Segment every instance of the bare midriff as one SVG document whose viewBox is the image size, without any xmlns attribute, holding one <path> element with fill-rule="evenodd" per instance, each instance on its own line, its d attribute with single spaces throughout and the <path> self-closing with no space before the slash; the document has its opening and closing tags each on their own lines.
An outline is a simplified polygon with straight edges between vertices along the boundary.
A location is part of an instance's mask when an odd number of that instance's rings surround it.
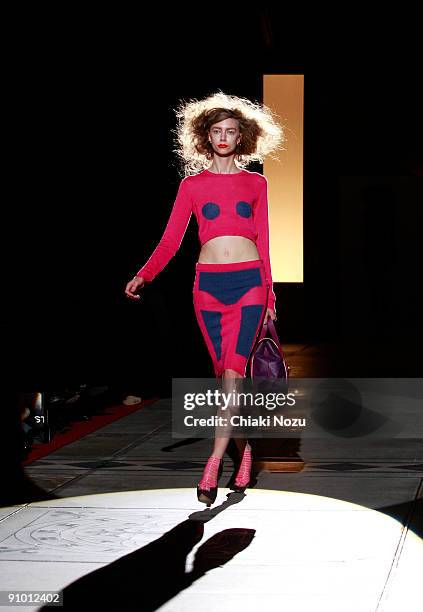
<svg viewBox="0 0 423 612">
<path fill-rule="evenodd" d="M 253 241 L 242 236 L 236 236 L 230 235 L 228 236 L 219 236 L 211 239 L 203 244 L 199 256 L 198 263 L 230 263 L 256 260 L 260 259 L 256 245 Z"/>
</svg>

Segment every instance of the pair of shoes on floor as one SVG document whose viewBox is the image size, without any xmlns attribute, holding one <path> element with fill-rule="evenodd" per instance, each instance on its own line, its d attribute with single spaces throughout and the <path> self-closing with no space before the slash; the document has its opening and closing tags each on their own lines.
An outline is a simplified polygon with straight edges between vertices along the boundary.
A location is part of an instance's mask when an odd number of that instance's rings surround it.
<svg viewBox="0 0 423 612">
<path fill-rule="evenodd" d="M 210 456 L 205 467 L 201 481 L 197 486 L 197 496 L 199 502 L 206 503 L 208 507 L 215 501 L 217 494 L 218 482 L 223 471 L 223 458 L 221 459 L 217 457 Z"/>
<path fill-rule="evenodd" d="M 252 456 L 251 451 L 251 447 L 247 449 L 247 444 L 244 449 L 243 456 L 235 479 L 232 489 L 238 492 L 244 492 L 250 482 L 251 478 Z"/>
<path fill-rule="evenodd" d="M 142 399 L 141 397 L 130 395 L 129 395 L 123 400 L 123 404 L 128 405 L 134 405 L 140 403 L 141 403 Z"/>
</svg>

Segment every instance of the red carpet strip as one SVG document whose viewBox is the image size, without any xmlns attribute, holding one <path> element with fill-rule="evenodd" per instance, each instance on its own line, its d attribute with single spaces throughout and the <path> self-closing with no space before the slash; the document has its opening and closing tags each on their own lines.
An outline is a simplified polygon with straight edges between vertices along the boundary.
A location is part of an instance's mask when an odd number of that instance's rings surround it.
<svg viewBox="0 0 423 612">
<path fill-rule="evenodd" d="M 53 437 L 50 443 L 34 444 L 27 458 L 20 463 L 25 466 L 45 456 L 50 454 L 60 448 L 80 439 L 96 430 L 100 429 L 105 426 L 138 410 L 158 400 L 158 398 L 143 400 L 140 404 L 130 405 L 121 404 L 104 408 L 107 413 L 93 416 L 90 420 L 81 422 L 79 421 L 70 423 L 70 430 L 62 433 L 54 433 Z"/>
</svg>

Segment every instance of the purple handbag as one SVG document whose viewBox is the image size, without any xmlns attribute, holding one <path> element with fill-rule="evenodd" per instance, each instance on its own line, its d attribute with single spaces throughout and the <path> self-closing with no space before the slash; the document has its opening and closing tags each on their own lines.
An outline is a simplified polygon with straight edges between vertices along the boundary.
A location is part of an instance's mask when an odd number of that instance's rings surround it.
<svg viewBox="0 0 423 612">
<path fill-rule="evenodd" d="M 286 363 L 285 358 L 275 327 L 274 323 L 269 316 L 267 323 L 264 323 L 260 334 L 254 347 L 251 355 L 250 368 L 250 373 L 251 379 L 256 382 L 264 381 L 266 388 L 273 387 L 286 390 L 288 386 L 289 368 Z"/>
</svg>

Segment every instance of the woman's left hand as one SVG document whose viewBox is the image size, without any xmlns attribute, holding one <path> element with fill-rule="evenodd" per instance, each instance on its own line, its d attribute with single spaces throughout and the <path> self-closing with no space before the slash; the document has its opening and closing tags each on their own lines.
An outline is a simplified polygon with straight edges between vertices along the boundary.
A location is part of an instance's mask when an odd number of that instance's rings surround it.
<svg viewBox="0 0 423 612">
<path fill-rule="evenodd" d="M 277 319 L 277 318 L 275 310 L 268 308 L 267 309 L 264 319 L 264 323 L 267 323 L 268 318 L 270 317 L 272 321 L 278 320 Z"/>
</svg>

